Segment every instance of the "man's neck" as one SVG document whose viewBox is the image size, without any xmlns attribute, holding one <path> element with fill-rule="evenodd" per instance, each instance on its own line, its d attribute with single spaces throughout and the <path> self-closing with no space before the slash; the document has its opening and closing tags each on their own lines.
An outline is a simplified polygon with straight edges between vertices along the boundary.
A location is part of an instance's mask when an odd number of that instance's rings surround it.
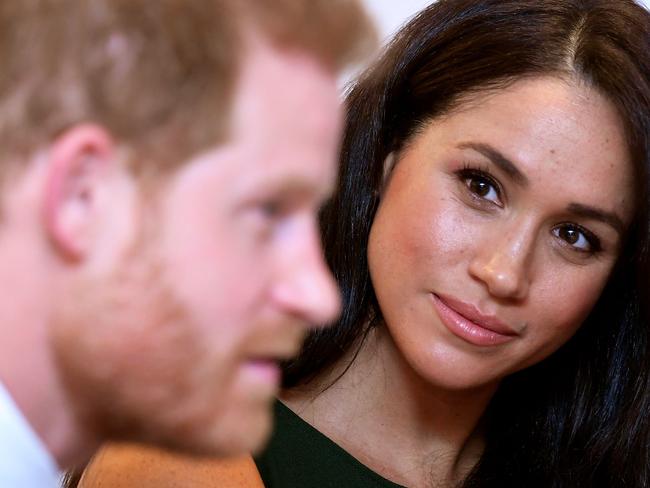
<svg viewBox="0 0 650 488">
<path fill-rule="evenodd" d="M 21 301 L 14 295 L 12 300 L 0 301 L 0 379 L 16 405 L 31 427 L 61 468 L 72 466 L 85 460 L 93 450 L 80 434 L 81 430 L 77 424 L 75 415 L 59 379 L 45 325 L 36 318 L 40 312 L 37 305 Z"/>
<path fill-rule="evenodd" d="M 35 164 L 11 182 L 11 191 L 1 193 L 2 224 L 0 228 L 0 378 L 24 417 L 61 467 L 71 466 L 92 453 L 86 447 L 89 443 L 83 440 L 82 431 L 77 424 L 74 413 L 58 375 L 49 328 L 52 311 L 60 285 L 55 279 L 60 263 L 52 258 L 49 241 L 43 237 L 41 200 L 36 197 L 45 181 L 47 165 L 44 160 Z"/>
</svg>

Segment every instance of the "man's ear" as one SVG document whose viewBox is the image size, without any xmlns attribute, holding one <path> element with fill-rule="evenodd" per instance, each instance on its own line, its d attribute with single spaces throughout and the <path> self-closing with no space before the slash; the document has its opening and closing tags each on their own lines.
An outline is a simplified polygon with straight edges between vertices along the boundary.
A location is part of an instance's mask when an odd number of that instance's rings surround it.
<svg viewBox="0 0 650 488">
<path fill-rule="evenodd" d="M 43 214 L 45 229 L 53 246 L 68 259 L 80 260 L 86 255 L 92 242 L 93 226 L 96 216 L 98 197 L 102 186 L 108 177 L 107 170 L 113 161 L 114 143 L 109 133 L 103 127 L 88 124 L 75 126 L 60 135 L 50 146 L 48 153 L 43 205 Z"/>
</svg>

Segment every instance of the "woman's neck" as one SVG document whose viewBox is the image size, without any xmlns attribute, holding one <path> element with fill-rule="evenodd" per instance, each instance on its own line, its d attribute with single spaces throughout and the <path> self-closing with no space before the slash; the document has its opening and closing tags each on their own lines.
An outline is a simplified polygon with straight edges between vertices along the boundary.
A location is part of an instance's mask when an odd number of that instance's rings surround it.
<svg viewBox="0 0 650 488">
<path fill-rule="evenodd" d="M 354 351 L 343 358 L 329 371 L 312 381 L 309 385 L 284 392 L 281 399 L 302 418 L 330 438 L 363 463 L 381 475 L 397 483 L 411 487 L 430 486 L 451 486 L 466 476 L 481 455 L 483 442 L 478 428 L 480 419 L 496 389 L 496 384 L 469 391 L 448 391 L 437 388 L 417 375 L 396 348 L 385 328 L 380 326 L 370 332 L 353 363 L 344 375 L 336 379 L 349 363 Z"/>
</svg>

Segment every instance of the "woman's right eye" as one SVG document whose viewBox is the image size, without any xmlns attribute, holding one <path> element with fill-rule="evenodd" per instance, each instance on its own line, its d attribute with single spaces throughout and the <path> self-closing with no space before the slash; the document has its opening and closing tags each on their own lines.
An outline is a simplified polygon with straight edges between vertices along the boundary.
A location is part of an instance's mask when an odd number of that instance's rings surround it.
<svg viewBox="0 0 650 488">
<path fill-rule="evenodd" d="M 459 177 L 469 192 L 472 194 L 473 198 L 477 198 L 494 204 L 502 207 L 501 194 L 499 187 L 493 179 L 493 178 L 481 170 L 468 169 L 466 168 L 459 173 Z"/>
</svg>

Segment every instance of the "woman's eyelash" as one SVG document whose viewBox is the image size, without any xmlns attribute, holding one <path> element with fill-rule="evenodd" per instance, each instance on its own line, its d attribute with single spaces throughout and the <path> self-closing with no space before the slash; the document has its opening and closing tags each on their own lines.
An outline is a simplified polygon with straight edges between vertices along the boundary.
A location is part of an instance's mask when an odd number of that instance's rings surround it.
<svg viewBox="0 0 650 488">
<path fill-rule="evenodd" d="M 503 190 L 497 180 L 491 173 L 489 168 L 470 163 L 464 163 L 462 169 L 455 171 L 456 176 L 471 196 L 475 203 L 483 208 L 493 208 L 493 205 L 502 206 Z M 565 242 L 564 243 L 576 252 L 589 256 L 596 255 L 602 251 L 602 245 L 600 239 L 592 232 L 580 225 L 572 222 L 565 222 L 555 226 L 553 230 L 554 235 Z M 587 249 L 582 249 L 574 244 L 579 243 L 581 238 L 588 244 Z M 493 198 L 488 197 L 493 191 Z"/>
<path fill-rule="evenodd" d="M 577 232 L 583 235 L 589 245 L 589 250 L 574 249 L 578 252 L 593 255 L 597 254 L 602 251 L 602 245 L 600 239 L 592 232 L 578 224 L 572 223 L 566 223 L 556 227 L 558 231 L 563 228 L 572 231 Z M 565 239 L 570 246 L 571 244 L 566 238 L 558 234 L 558 237 Z"/>
<path fill-rule="evenodd" d="M 501 187 L 497 181 L 492 175 L 488 168 L 474 165 L 468 163 L 464 163 L 462 169 L 456 172 L 460 180 L 464 182 L 469 179 L 483 180 L 484 181 L 493 187 L 499 199 L 502 199 L 502 191 Z M 477 198 L 481 198 L 482 197 L 476 193 Z"/>
</svg>

